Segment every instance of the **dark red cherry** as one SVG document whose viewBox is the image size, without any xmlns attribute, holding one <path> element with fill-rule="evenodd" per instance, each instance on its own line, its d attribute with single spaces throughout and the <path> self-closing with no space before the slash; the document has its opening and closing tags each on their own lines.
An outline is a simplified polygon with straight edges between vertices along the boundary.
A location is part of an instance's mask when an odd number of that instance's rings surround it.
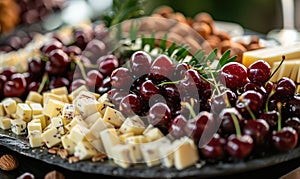
<svg viewBox="0 0 300 179">
<path fill-rule="evenodd" d="M 53 64 L 52 65 L 59 67 L 66 67 L 70 62 L 70 60 L 68 56 L 63 50 L 59 49 L 54 49 L 56 50 L 52 50 L 49 55 L 50 57 L 49 61 Z"/>
<path fill-rule="evenodd" d="M 233 157 L 237 159 L 243 159 L 249 155 L 253 149 L 254 147 L 254 143 L 252 138 L 248 135 L 237 136 L 236 134 L 233 134 L 229 136 L 227 140 L 226 147 L 227 152 Z"/>
<path fill-rule="evenodd" d="M 187 123 L 187 121 L 185 117 L 181 115 L 179 115 L 175 117 L 172 121 L 169 128 L 169 134 L 173 136 L 176 139 L 178 139 L 186 135 L 185 131 L 185 127 Z"/>
<path fill-rule="evenodd" d="M 49 88 L 52 89 L 60 87 L 68 87 L 70 83 L 69 80 L 63 77 L 59 77 L 50 81 Z"/>
<path fill-rule="evenodd" d="M 189 66 L 189 65 L 185 63 L 181 63 L 177 64 L 175 68 L 174 81 L 183 79 L 186 71 L 191 68 Z"/>
<path fill-rule="evenodd" d="M 245 92 L 240 96 L 239 96 L 237 101 L 236 102 L 236 107 L 240 113 L 244 116 L 250 116 L 249 112 L 247 108 L 248 107 L 254 114 L 258 114 L 261 109 L 263 102 L 263 96 L 259 93 L 253 90 L 250 90 Z"/>
<path fill-rule="evenodd" d="M 221 82 L 222 83 L 232 90 L 235 90 L 244 86 L 247 82 L 247 71 L 246 67 L 239 63 L 235 62 L 231 62 L 223 66 L 219 73 L 219 77 Z"/>
<path fill-rule="evenodd" d="M 288 101 L 288 100 L 293 98 L 296 88 L 295 82 L 289 78 L 285 77 L 282 77 L 278 82 L 276 87 L 275 98 L 281 101 Z"/>
<path fill-rule="evenodd" d="M 236 117 L 236 118 L 239 122 L 240 126 L 241 125 L 242 117 L 240 113 L 234 108 L 224 108 L 219 115 L 219 120 L 221 121 L 221 125 L 220 127 L 224 133 L 228 134 L 232 134 L 236 132 L 234 124 L 233 119 L 232 117 Z"/>
<path fill-rule="evenodd" d="M 119 108 L 121 112 L 127 116 L 137 115 L 141 113 L 143 104 L 142 103 L 141 99 L 136 95 L 134 94 L 129 94 L 123 98 L 120 102 L 120 104 Z"/>
<path fill-rule="evenodd" d="M 128 91 L 123 91 L 116 89 L 110 89 L 112 90 L 108 91 L 108 96 L 109 98 L 116 107 L 118 107 L 122 99 L 127 95 L 128 95 Z"/>
<path fill-rule="evenodd" d="M 247 120 L 245 125 L 243 128 L 243 133 L 252 137 L 253 140 L 256 145 L 264 145 L 268 139 L 269 137 L 270 132 L 268 123 L 264 120 L 262 119 L 258 119 L 256 120 Z"/>
<path fill-rule="evenodd" d="M 43 46 L 41 51 L 45 54 L 48 54 L 52 51 L 56 49 L 62 49 L 63 45 L 62 43 L 56 40 L 52 40 L 54 41 L 49 42 Z"/>
<path fill-rule="evenodd" d="M 277 128 L 277 126 L 279 114 L 277 111 L 273 110 L 274 111 L 262 112 L 259 118 L 265 120 L 269 125 L 271 130 L 272 128 L 273 130 Z"/>
<path fill-rule="evenodd" d="M 111 75 L 111 83 L 112 87 L 119 88 L 121 88 L 125 90 L 128 90 L 131 85 L 132 85 L 133 81 L 133 79 L 131 73 L 127 68 L 121 67 L 114 70 Z"/>
<path fill-rule="evenodd" d="M 300 119 L 297 117 L 291 117 L 284 121 L 285 126 L 291 127 L 296 130 L 298 135 L 300 134 Z"/>
<path fill-rule="evenodd" d="M 262 85 L 268 80 L 271 74 L 271 68 L 269 64 L 265 61 L 263 60 L 259 60 L 257 61 L 256 61 L 249 66 L 247 72 L 249 80 L 252 82 Z"/>
<path fill-rule="evenodd" d="M 132 73 L 135 78 L 137 78 L 149 73 L 150 72 L 150 68 L 151 58 L 148 54 L 142 51 L 137 51 L 139 52 L 135 52 L 131 57 L 130 62 L 130 66 Z"/>
<path fill-rule="evenodd" d="M 160 128 L 167 129 L 169 128 L 169 123 L 171 120 L 171 111 L 167 105 L 163 103 L 156 103 L 150 108 L 148 118 L 148 122 L 151 124 Z"/>
<path fill-rule="evenodd" d="M 235 106 L 235 105 L 237 98 L 236 94 L 230 90 L 226 90 L 220 94 L 212 97 L 211 102 L 211 109 L 214 114 L 218 115 L 224 108 L 228 107 Z"/>
<path fill-rule="evenodd" d="M 101 73 L 97 70 L 92 70 L 87 73 L 86 85 L 92 89 L 94 90 L 96 88 L 102 85 L 103 83 L 103 77 Z"/>
<path fill-rule="evenodd" d="M 86 81 L 82 79 L 77 79 L 75 80 L 71 83 L 69 91 L 71 92 L 78 88 L 79 87 L 83 85 L 86 85 Z"/>
<path fill-rule="evenodd" d="M 165 55 L 160 55 L 154 60 L 150 68 L 150 73 L 152 77 L 157 77 L 161 76 L 169 79 L 173 76 L 174 72 L 174 65 L 170 58 Z"/>
<path fill-rule="evenodd" d="M 28 63 L 28 70 L 30 73 L 39 75 L 42 74 L 43 71 L 45 66 L 44 67 L 44 63 L 42 63 L 41 59 L 37 57 L 33 57 Z"/>
<path fill-rule="evenodd" d="M 209 142 L 209 143 L 205 145 L 201 148 L 201 152 L 202 154 L 205 158 L 219 160 L 223 158 L 225 154 L 225 148 L 226 140 L 223 138 L 217 133 L 215 133 L 213 137 Z"/>
<path fill-rule="evenodd" d="M 115 70 L 119 65 L 118 59 L 113 55 L 106 55 L 108 56 L 103 56 L 99 59 L 98 59 L 97 63 L 99 64 L 99 71 L 105 76 L 110 76 L 113 70 Z"/>
<path fill-rule="evenodd" d="M 140 94 L 142 98 L 143 99 L 147 101 L 149 101 L 152 96 L 156 94 L 159 94 L 160 93 L 160 89 L 156 86 L 154 85 L 152 81 L 148 80 L 144 82 L 141 85 L 140 90 Z"/>
<path fill-rule="evenodd" d="M 298 140 L 298 135 L 296 131 L 291 127 L 285 127 L 280 131 L 274 131 L 272 135 L 271 141 L 276 150 L 283 152 L 286 152 L 295 148 L 297 144 Z"/>
</svg>

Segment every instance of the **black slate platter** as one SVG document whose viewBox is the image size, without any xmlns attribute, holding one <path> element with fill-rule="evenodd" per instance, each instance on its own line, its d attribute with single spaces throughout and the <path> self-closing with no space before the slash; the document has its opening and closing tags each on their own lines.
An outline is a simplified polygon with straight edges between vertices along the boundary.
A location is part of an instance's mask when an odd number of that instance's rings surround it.
<svg viewBox="0 0 300 179">
<path fill-rule="evenodd" d="M 31 149 L 25 136 L 17 136 L 11 133 L 11 131 L 5 131 L 0 129 L 0 144 L 23 155 L 40 160 L 46 163 L 62 167 L 71 171 L 79 171 L 88 173 L 99 174 L 118 177 L 135 178 L 135 177 L 142 178 L 181 178 L 202 177 L 200 178 L 221 176 L 245 172 L 270 166 L 294 159 L 300 157 L 300 148 L 299 146 L 295 149 L 289 152 L 276 154 L 258 159 L 253 159 L 242 162 L 232 163 L 228 163 L 208 164 L 204 165 L 200 168 L 196 165 L 180 171 L 173 168 L 169 169 L 158 166 L 150 168 L 142 164 L 125 169 L 119 167 L 111 161 L 107 160 L 103 162 L 81 161 L 77 163 L 70 164 L 67 160 L 62 160 L 59 156 L 50 154 L 47 152 L 47 148 L 44 147 Z"/>
</svg>

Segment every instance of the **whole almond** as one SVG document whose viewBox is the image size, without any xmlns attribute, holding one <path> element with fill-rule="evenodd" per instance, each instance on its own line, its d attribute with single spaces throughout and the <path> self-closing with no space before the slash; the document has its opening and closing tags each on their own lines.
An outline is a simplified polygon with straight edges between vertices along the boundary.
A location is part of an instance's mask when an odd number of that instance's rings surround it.
<svg viewBox="0 0 300 179">
<path fill-rule="evenodd" d="M 65 149 L 59 149 L 57 153 L 59 155 L 61 155 L 59 156 L 63 159 L 66 159 L 68 155 L 68 151 Z"/>
<path fill-rule="evenodd" d="M 55 170 L 54 170 L 50 172 L 45 175 L 44 179 L 65 179 L 64 175 L 61 173 Z"/>
<path fill-rule="evenodd" d="M 18 163 L 17 159 L 13 156 L 8 154 L 3 155 L 0 159 L 0 168 L 5 171 L 10 171 L 16 169 L 18 167 Z"/>
</svg>

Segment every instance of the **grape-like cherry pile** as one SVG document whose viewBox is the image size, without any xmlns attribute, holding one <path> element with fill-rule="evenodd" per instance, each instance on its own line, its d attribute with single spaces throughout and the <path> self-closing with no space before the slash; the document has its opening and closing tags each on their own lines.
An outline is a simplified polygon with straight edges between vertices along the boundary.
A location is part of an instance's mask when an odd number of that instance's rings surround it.
<svg viewBox="0 0 300 179">
<path fill-rule="evenodd" d="M 162 55 L 153 60 L 146 52 L 138 51 L 132 55 L 127 68 L 123 67 L 118 68 L 112 72 L 111 79 L 112 88 L 108 93 L 111 100 L 122 113 L 127 116 L 138 115 L 146 118 L 149 123 L 161 129 L 165 134 L 169 133 L 173 138 L 179 138 L 186 135 L 191 137 L 200 146 L 199 150 L 203 158 L 213 161 L 232 159 L 244 159 L 250 156 L 261 152 L 265 153 L 277 151 L 289 151 L 297 146 L 300 129 L 300 96 L 295 93 L 295 83 L 288 78 L 283 78 L 276 84 L 270 83 L 271 71 L 269 64 L 261 60 L 255 62 L 247 68 L 240 63 L 230 62 L 223 66 L 214 77 L 215 79 L 206 78 L 195 69 L 186 63 L 175 64 L 169 57 Z"/>
</svg>

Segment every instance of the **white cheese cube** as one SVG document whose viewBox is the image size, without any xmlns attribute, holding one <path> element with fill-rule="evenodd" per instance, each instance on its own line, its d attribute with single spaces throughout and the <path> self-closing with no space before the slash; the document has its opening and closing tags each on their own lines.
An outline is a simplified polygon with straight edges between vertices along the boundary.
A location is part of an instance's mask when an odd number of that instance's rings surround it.
<svg viewBox="0 0 300 179">
<path fill-rule="evenodd" d="M 74 156 L 78 157 L 81 160 L 89 159 L 93 157 L 93 156 L 97 154 L 97 151 L 89 142 L 85 141 L 80 141 L 75 147 L 75 149 Z"/>
<path fill-rule="evenodd" d="M 110 107 L 106 107 L 105 114 L 104 112 L 103 120 L 109 123 L 110 123 L 116 127 L 120 127 L 121 126 L 125 119 L 125 118 L 120 111 L 118 111 Z"/>
<path fill-rule="evenodd" d="M 187 137 L 183 137 L 183 138 L 176 140 L 173 144 L 176 149 L 174 152 L 174 164 L 176 168 L 176 169 L 181 170 L 190 166 L 194 164 L 199 160 L 198 151 L 196 146 L 192 140 Z"/>
<path fill-rule="evenodd" d="M 71 93 L 68 97 L 70 101 L 73 101 L 78 95 L 81 91 L 88 91 L 88 88 L 84 85 L 81 86 L 75 90 L 71 92 Z"/>
<path fill-rule="evenodd" d="M 71 129 L 70 134 L 71 141 L 72 140 L 76 143 L 77 143 L 83 140 L 88 133 L 89 132 L 87 128 L 79 124 L 77 124 Z"/>
<path fill-rule="evenodd" d="M 32 110 L 29 106 L 28 104 L 24 103 L 18 103 L 17 106 L 17 108 L 16 112 L 17 116 L 25 121 L 25 122 L 29 122 L 31 120 L 32 116 Z"/>
<path fill-rule="evenodd" d="M 33 115 L 32 119 L 33 117 L 33 121 L 35 119 L 39 119 L 43 130 L 47 125 L 48 123 L 47 124 L 48 118 L 48 117 L 43 114 L 38 114 L 40 115 Z"/>
<path fill-rule="evenodd" d="M 68 95 L 68 91 L 66 87 L 64 87 L 66 86 L 62 87 L 51 89 L 51 93 L 58 95 Z"/>
<path fill-rule="evenodd" d="M 29 105 L 32 110 L 32 115 L 38 115 L 43 113 L 43 108 L 41 104 L 39 103 L 30 103 Z"/>
<path fill-rule="evenodd" d="M 155 127 L 153 128 L 148 130 L 143 133 L 144 136 L 150 141 L 154 141 L 163 137 L 164 137 L 163 133 L 157 128 Z"/>
<path fill-rule="evenodd" d="M 0 116 L 5 116 L 6 114 L 3 104 L 4 103 L 0 103 Z"/>
<path fill-rule="evenodd" d="M 68 130 L 70 131 L 75 125 L 80 124 L 82 126 L 86 127 L 86 128 L 88 127 L 86 123 L 84 122 L 82 117 L 79 115 L 76 116 L 72 119 L 70 123 L 69 123 L 65 126 L 67 130 Z"/>
<path fill-rule="evenodd" d="M 97 112 L 98 110 L 99 101 L 98 103 L 95 99 L 87 98 L 81 98 L 77 99 L 75 104 L 76 106 L 76 108 L 82 116 L 84 118 L 85 118 L 92 114 Z"/>
<path fill-rule="evenodd" d="M 142 161 L 143 159 L 142 153 L 140 148 L 140 144 L 146 143 L 149 142 L 145 136 L 140 135 L 138 136 L 134 136 L 128 137 L 125 139 L 125 143 L 128 144 L 130 144 L 134 146 L 134 151 L 135 157 L 137 161 Z"/>
<path fill-rule="evenodd" d="M 44 108 L 43 114 L 51 118 L 54 117 L 56 117 L 62 115 L 62 111 L 65 103 L 62 102 L 57 100 L 51 99 L 49 99 L 48 102 Z"/>
<path fill-rule="evenodd" d="M 109 123 L 105 122 L 102 118 L 98 118 L 100 119 L 96 120 L 94 124 L 90 127 L 90 131 L 94 136 L 98 138 L 99 136 L 100 138 L 100 134 L 99 133 L 104 130 L 108 128 L 113 128 L 113 126 Z"/>
<path fill-rule="evenodd" d="M 61 140 L 62 142 L 62 144 L 65 150 L 66 149 L 68 152 L 68 154 L 73 155 L 74 153 L 74 151 L 76 144 L 73 140 L 72 141 L 69 134 L 66 135 L 62 136 Z"/>
<path fill-rule="evenodd" d="M 83 120 L 87 123 L 87 124 L 89 127 L 93 125 L 97 120 L 102 119 L 102 115 L 98 112 L 97 112 L 93 114 L 92 114 Z"/>
<path fill-rule="evenodd" d="M 174 151 L 177 149 L 171 144 L 167 144 L 159 146 L 158 151 L 159 149 L 159 154 L 161 161 L 162 165 L 168 168 L 170 168 L 174 166 Z"/>
<path fill-rule="evenodd" d="M 57 116 L 59 117 L 53 117 L 49 120 L 51 120 L 51 126 L 57 129 L 61 135 L 65 134 L 64 127 L 64 118 L 61 116 Z"/>
<path fill-rule="evenodd" d="M 42 138 L 47 147 L 50 148 L 54 146 L 59 144 L 61 141 L 61 136 L 59 132 L 56 128 L 50 127 L 50 128 L 43 132 L 42 134 Z"/>
<path fill-rule="evenodd" d="M 37 147 L 43 146 L 43 140 L 41 135 L 41 131 L 37 130 L 34 130 L 30 132 L 28 137 L 29 139 L 29 143 L 32 148 Z"/>
<path fill-rule="evenodd" d="M 0 119 L 0 128 L 4 130 L 7 130 L 11 128 L 11 119 L 10 118 L 1 116 Z"/>
<path fill-rule="evenodd" d="M 134 146 L 127 144 L 128 145 L 121 144 L 117 144 L 119 145 L 115 145 L 112 149 L 113 155 L 113 159 L 115 163 L 124 168 L 128 168 L 131 164 L 133 164 L 137 162 L 134 155 L 133 149 L 132 147 Z"/>
<path fill-rule="evenodd" d="M 47 92 L 43 93 L 43 106 L 45 107 L 48 103 L 48 102 L 50 99 L 55 100 L 62 102 L 63 102 L 63 98 L 61 96 L 57 95 Z"/>
<path fill-rule="evenodd" d="M 142 134 L 145 129 L 145 125 L 143 121 L 141 120 L 139 116 L 135 115 L 127 118 L 126 119 L 121 126 L 119 130 L 120 132 L 124 134 L 125 133 L 132 132 L 136 135 L 138 135 Z"/>
<path fill-rule="evenodd" d="M 113 153 L 112 149 L 115 145 L 120 144 L 120 141 L 116 131 L 114 128 L 109 128 L 111 129 L 106 129 L 100 132 L 100 136 L 102 140 L 106 154 L 108 157 L 109 158 L 113 158 Z"/>
<path fill-rule="evenodd" d="M 135 133 L 130 132 L 130 133 L 121 134 L 119 137 L 119 138 L 122 144 L 123 143 L 124 144 L 127 138 L 135 135 L 133 134 Z"/>
<path fill-rule="evenodd" d="M 29 101 L 38 103 L 42 104 L 43 97 L 38 92 L 34 91 L 30 91 L 26 99 L 26 101 Z"/>
<path fill-rule="evenodd" d="M 26 134 L 26 122 L 20 119 L 14 119 L 16 120 L 11 120 L 11 129 L 13 133 L 17 135 L 21 135 Z"/>
<path fill-rule="evenodd" d="M 5 112 L 9 115 L 16 113 L 17 105 L 16 101 L 11 98 L 7 98 L 3 100 L 2 103 L 4 107 Z"/>
<path fill-rule="evenodd" d="M 74 104 L 65 104 L 63 108 L 62 115 L 65 119 L 66 118 L 67 121 L 70 121 L 75 117 L 76 109 Z"/>
<path fill-rule="evenodd" d="M 36 119 L 35 119 L 31 121 L 27 124 L 27 129 L 29 134 L 33 131 L 37 131 L 35 130 L 42 132 L 42 126 L 40 122 L 40 120 Z"/>
<path fill-rule="evenodd" d="M 105 151 L 101 138 L 98 138 L 90 141 L 89 142 L 98 152 L 105 153 Z"/>
</svg>

